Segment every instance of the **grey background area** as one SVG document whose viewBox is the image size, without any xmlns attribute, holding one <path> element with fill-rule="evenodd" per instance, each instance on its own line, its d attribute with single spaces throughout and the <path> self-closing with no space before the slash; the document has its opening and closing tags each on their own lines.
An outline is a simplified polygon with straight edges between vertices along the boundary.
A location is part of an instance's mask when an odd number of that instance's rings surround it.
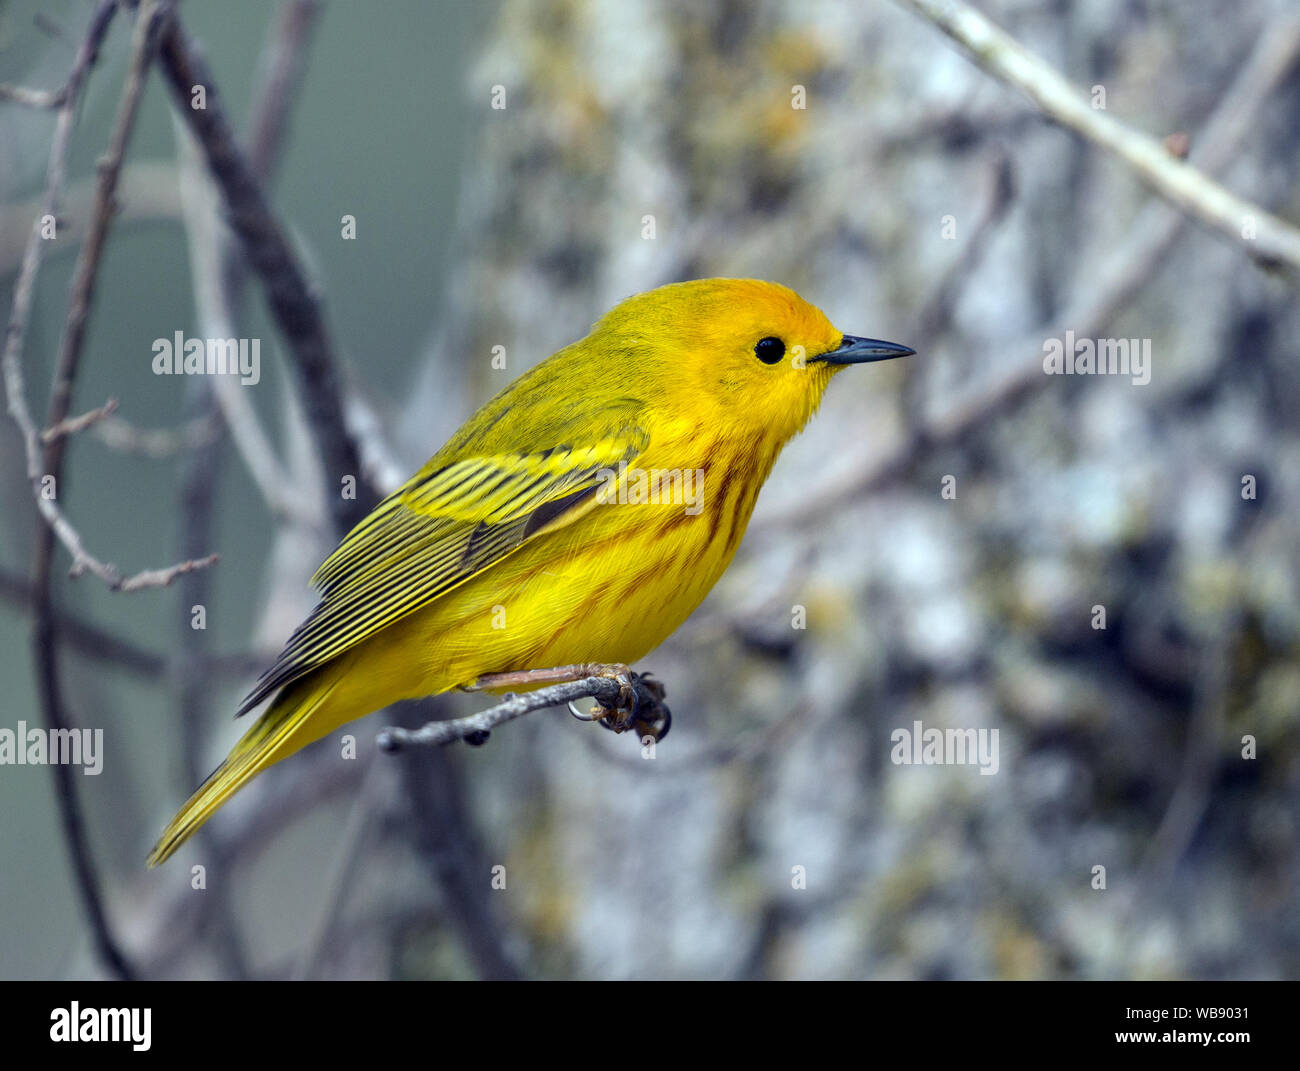
<svg viewBox="0 0 1300 1071">
<path fill-rule="evenodd" d="M 71 642 L 60 660 L 73 718 L 105 733 L 104 773 L 76 779 L 111 924 L 138 973 L 151 977 L 1014 978 L 1279 978 L 1300 974 L 1300 589 L 1300 353 L 1296 284 L 1160 203 L 1123 165 L 1043 118 L 895 3 L 508 3 L 334 3 L 322 9 L 270 200 L 321 290 L 351 399 L 382 431 L 381 479 L 402 479 L 505 382 L 576 337 L 619 298 L 680 278 L 750 275 L 792 285 L 846 331 L 915 345 L 917 358 L 845 372 L 772 473 L 737 559 L 698 613 L 643 664 L 666 682 L 675 727 L 649 763 L 632 742 L 550 711 L 500 728 L 486 747 L 392 760 L 373 748 L 377 728 L 420 711 L 381 713 L 325 741 L 266 773 L 210 823 L 214 838 L 147 872 L 144 853 L 190 787 L 186 761 L 212 767 L 239 734 L 229 713 L 311 603 L 308 577 L 333 544 L 323 522 L 277 523 L 228 436 L 221 441 L 203 668 L 206 711 L 179 702 L 178 673 L 190 613 L 177 588 L 116 596 L 90 576 L 56 584 L 60 608 L 154 658 L 146 672 Z M 1230 144 L 1215 177 L 1285 219 L 1300 219 L 1300 80 L 1294 50 L 1263 77 L 1261 55 L 1294 39 L 1282 0 L 1036 3 L 990 0 L 980 8 L 1079 87 L 1104 86 L 1109 113 L 1154 137 L 1187 133 L 1195 162 L 1215 126 Z M 154 338 L 200 333 L 178 192 L 177 133 L 158 74 L 151 76 L 98 286 L 75 411 L 115 398 L 131 428 L 183 428 L 187 383 L 150 372 Z M 58 822 L 49 769 L 0 766 L 0 976 L 100 977 Z M 144 457 L 107 443 L 100 427 L 73 441 L 59 498 L 99 555 L 130 571 L 177 559 L 180 456 Z M 75 240 L 55 245 L 42 272 L 24 360 L 32 406 L 43 413 L 95 160 L 107 141 L 126 65 L 126 19 L 111 31 L 79 117 L 65 209 Z M 36 522 L 13 424 L 0 420 L 0 728 L 39 719 L 23 598 Z M 1152 379 L 1038 375 L 953 440 L 900 453 L 910 436 L 1027 364 L 1066 332 L 1151 341 Z M 247 391 L 294 488 L 319 511 L 327 488 L 298 415 L 285 350 L 254 284 L 239 333 L 262 339 L 263 381 Z M 0 300 L 6 310 L 48 153 L 52 116 L 0 102 Z M 275 5 L 242 1 L 181 6 L 241 132 Z M 0 82 L 59 86 L 90 9 L 71 2 L 0 6 Z M 891 733 L 915 723 L 999 731 L 999 771 L 892 763 Z M 481 697 L 453 696 L 440 713 L 480 709 Z M 66 41 L 34 25 L 37 9 L 66 30 Z M 191 891 L 188 868 L 202 862 L 209 887 Z M 1168 225 L 1169 239 L 1144 250 L 1141 236 Z M 340 239 L 342 215 L 357 217 L 357 240 Z"/>
</svg>

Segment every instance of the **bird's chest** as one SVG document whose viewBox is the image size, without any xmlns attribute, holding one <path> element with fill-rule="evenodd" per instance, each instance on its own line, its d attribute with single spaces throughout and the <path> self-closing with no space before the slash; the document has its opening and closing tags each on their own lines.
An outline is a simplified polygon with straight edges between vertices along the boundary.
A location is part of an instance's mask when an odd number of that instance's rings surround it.
<svg viewBox="0 0 1300 1071">
<path fill-rule="evenodd" d="M 502 647 L 496 659 L 505 668 L 547 666 L 582 661 L 634 662 L 656 647 L 692 613 L 725 570 L 740 543 L 769 464 L 759 452 L 649 452 L 638 464 L 625 466 L 605 487 L 583 518 L 532 543 L 472 585 L 475 590 L 464 594 L 467 622 L 458 631 L 458 641 Z M 488 602 L 507 626 L 496 632 L 473 633 L 487 616 Z"/>
<path fill-rule="evenodd" d="M 596 630 L 608 646 L 637 657 L 663 640 L 699 605 L 729 564 L 739 546 L 770 463 L 759 454 L 713 452 L 683 463 L 680 455 L 670 457 L 672 464 L 656 464 L 654 457 L 624 473 L 617 486 L 593 510 L 586 532 L 572 532 L 573 546 L 565 571 L 565 587 L 582 593 L 578 616 L 601 618 Z"/>
</svg>

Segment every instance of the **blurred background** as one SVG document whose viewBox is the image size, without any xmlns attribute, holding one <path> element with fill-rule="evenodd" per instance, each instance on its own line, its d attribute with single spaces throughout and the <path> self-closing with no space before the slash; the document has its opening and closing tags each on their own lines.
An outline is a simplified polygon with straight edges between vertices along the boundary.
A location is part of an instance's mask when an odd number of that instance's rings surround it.
<svg viewBox="0 0 1300 1071">
<path fill-rule="evenodd" d="M 70 719 L 104 733 L 103 773 L 73 778 L 108 923 L 132 972 L 144 977 L 1013 978 L 1276 978 L 1300 975 L 1300 512 L 1300 304 L 1291 278 L 1168 208 L 1115 159 L 1050 122 L 905 6 L 887 2 L 630 3 L 601 0 L 275 4 L 180 5 L 240 136 L 269 104 L 288 109 L 268 197 L 321 291 L 371 480 L 388 489 L 415 470 L 478 405 L 629 294 L 682 278 L 749 275 L 790 284 L 846 331 L 909 343 L 919 356 L 836 379 L 821 413 L 778 463 L 733 566 L 691 621 L 643 664 L 666 684 L 675 725 L 650 762 L 634 743 L 550 710 L 500 728 L 484 748 L 379 756 L 377 730 L 486 706 L 470 695 L 371 716 L 261 776 L 168 866 L 146 872 L 142 860 L 166 819 L 240 734 L 231 712 L 313 601 L 308 578 L 333 544 L 327 488 L 278 331 L 252 278 L 232 333 L 262 340 L 262 382 L 220 398 L 205 379 L 152 374 L 152 340 L 209 326 L 196 257 L 212 215 L 211 192 L 157 71 L 150 76 L 100 276 L 73 412 L 119 399 L 118 412 L 72 439 L 59 499 L 96 554 L 131 572 L 216 550 L 220 564 L 163 589 L 121 595 L 55 561 L 61 671 Z M 982 0 L 978 7 L 1120 119 L 1180 150 L 1235 192 L 1288 219 L 1300 218 L 1300 37 L 1287 0 Z M 102 977 L 46 767 L 0 766 L 0 976 Z M 62 225 L 40 276 L 23 362 L 33 411 L 44 414 L 77 250 L 127 67 L 130 18 L 120 15 L 91 74 L 72 146 Z M 13 422 L 0 422 L 0 728 L 40 722 L 28 603 L 36 515 Z M 6 310 L 44 182 L 54 114 L 0 101 L 0 300 Z M 81 0 L 0 3 L 0 83 L 59 87 L 92 11 Z M 914 724 L 999 731 L 1000 769 L 894 764 L 890 733 Z M 1151 340 L 1151 379 L 1043 374 L 1044 343 L 1064 335 Z M 266 70 L 291 45 L 302 69 L 268 102 Z"/>
</svg>

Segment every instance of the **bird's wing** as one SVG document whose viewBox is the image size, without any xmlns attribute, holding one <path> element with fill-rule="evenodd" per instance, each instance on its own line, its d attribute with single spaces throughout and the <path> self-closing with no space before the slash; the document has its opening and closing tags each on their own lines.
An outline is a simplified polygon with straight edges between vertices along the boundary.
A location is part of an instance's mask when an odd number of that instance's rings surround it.
<svg viewBox="0 0 1300 1071">
<path fill-rule="evenodd" d="M 561 445 L 535 452 L 505 452 L 441 462 L 446 450 L 360 522 L 321 566 L 312 580 L 322 591 L 322 600 L 292 635 L 281 654 L 240 707 L 241 715 L 282 687 L 474 576 L 542 533 L 571 523 L 595 504 L 596 494 L 611 470 L 643 453 L 649 436 L 637 426 L 624 425 L 598 441 L 580 445 Z"/>
</svg>

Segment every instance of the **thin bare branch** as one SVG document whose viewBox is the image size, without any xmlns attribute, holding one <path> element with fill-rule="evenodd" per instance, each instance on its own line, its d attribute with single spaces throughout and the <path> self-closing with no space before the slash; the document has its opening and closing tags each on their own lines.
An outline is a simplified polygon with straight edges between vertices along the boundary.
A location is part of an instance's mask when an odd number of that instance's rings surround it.
<svg viewBox="0 0 1300 1071">
<path fill-rule="evenodd" d="M 220 429 L 217 422 L 203 417 L 186 421 L 174 428 L 140 428 L 118 417 L 112 417 L 94 425 L 91 435 L 107 447 L 121 452 L 159 460 L 169 458 L 185 451 L 200 448 L 213 442 L 219 437 Z"/>
<path fill-rule="evenodd" d="M 1119 157 L 1154 191 L 1266 264 L 1284 264 L 1300 270 L 1300 229 L 1228 190 L 1189 163 L 1170 153 L 1162 141 L 1137 131 L 1090 104 L 1082 93 L 1050 66 L 962 0 L 900 0 L 962 46 L 976 64 L 992 76 L 1026 94 L 1048 117 Z"/>
<path fill-rule="evenodd" d="M 118 409 L 118 401 L 114 398 L 109 398 L 104 405 L 75 417 L 65 418 L 57 424 L 42 431 L 40 436 L 42 443 L 48 444 L 56 439 L 77 433 L 105 419 Z"/>
<path fill-rule="evenodd" d="M 213 553 L 201 558 L 186 560 L 164 568 L 143 571 L 125 579 L 115 589 L 125 593 L 168 586 L 178 577 L 212 566 L 220 560 L 220 555 Z"/>
<path fill-rule="evenodd" d="M 0 83 L 0 100 L 16 103 L 29 107 L 42 110 L 54 110 L 62 107 L 68 96 L 67 87 L 52 91 L 31 89 L 26 87 Z"/>
<path fill-rule="evenodd" d="M 264 185 L 271 179 L 284 147 L 290 111 L 303 77 L 307 49 L 320 12 L 320 0 L 291 0 L 281 6 L 278 22 L 261 56 L 257 78 L 259 106 L 252 118 L 246 142 L 250 169 Z"/>
</svg>

